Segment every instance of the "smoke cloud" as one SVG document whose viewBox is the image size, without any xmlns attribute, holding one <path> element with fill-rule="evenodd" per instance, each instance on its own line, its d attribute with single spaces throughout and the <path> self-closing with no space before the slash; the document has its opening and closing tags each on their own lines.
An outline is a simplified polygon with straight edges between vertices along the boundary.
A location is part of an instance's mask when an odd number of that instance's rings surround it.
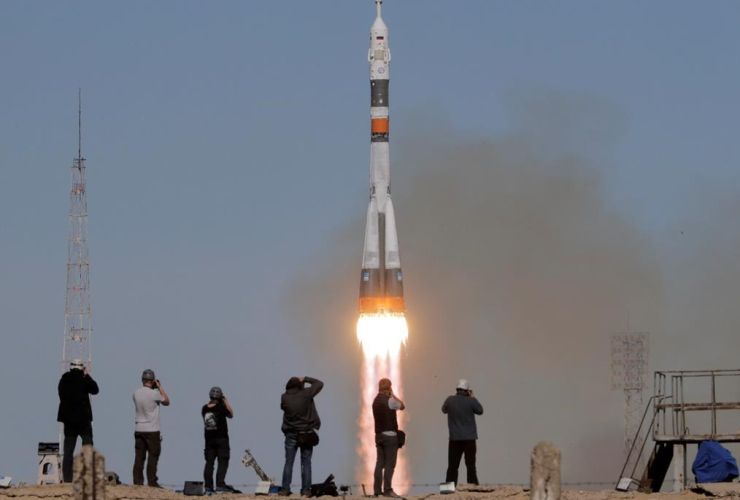
<svg viewBox="0 0 740 500">
<path fill-rule="evenodd" d="M 603 177 L 610 149 L 626 126 L 626 118 L 608 102 L 595 97 L 545 92 L 506 95 L 506 109 L 511 123 L 508 131 L 493 137 L 478 137 L 458 132 L 438 115 L 420 111 L 394 120 L 393 193 L 397 213 L 410 335 L 405 355 L 405 397 L 409 411 L 407 452 L 415 483 L 437 483 L 445 479 L 447 424 L 440 408 L 445 397 L 453 392 L 457 378 L 467 378 L 486 411 L 479 419 L 478 475 L 486 483 L 527 483 L 529 451 L 540 439 L 552 439 L 563 451 L 564 481 L 612 480 L 618 473 L 622 454 L 622 395 L 610 391 L 609 334 L 616 331 L 655 329 L 662 309 L 663 293 L 656 258 L 644 235 L 609 203 Z M 359 203 L 347 226 L 339 230 L 311 273 L 297 280 L 289 300 L 306 341 L 304 346 L 323 368 L 329 394 L 323 404 L 324 410 L 339 413 L 330 440 L 337 449 L 354 449 L 360 348 L 355 338 L 356 307 L 365 207 Z M 350 457 L 343 454 L 332 469 L 351 476 Z"/>
</svg>

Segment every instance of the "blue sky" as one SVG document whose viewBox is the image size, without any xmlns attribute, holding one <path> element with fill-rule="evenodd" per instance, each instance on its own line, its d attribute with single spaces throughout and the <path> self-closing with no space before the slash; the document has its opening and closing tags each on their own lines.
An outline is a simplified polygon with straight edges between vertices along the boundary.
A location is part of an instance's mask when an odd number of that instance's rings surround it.
<svg viewBox="0 0 740 500">
<path fill-rule="evenodd" d="M 33 480 L 35 442 L 55 438 L 56 386 L 63 328 L 66 222 L 69 200 L 69 168 L 76 153 L 77 88 L 83 88 L 83 155 L 87 158 L 92 272 L 95 373 L 103 388 L 96 400 L 96 439 L 112 465 L 127 481 L 133 456 L 131 393 L 143 368 L 155 368 L 174 401 L 163 413 L 165 446 L 160 475 L 167 484 L 199 477 L 201 464 L 199 410 L 211 385 L 221 385 L 235 406 L 233 438 L 249 444 L 276 474 L 281 464 L 278 395 L 291 374 L 321 376 L 322 364 L 290 346 L 307 342 L 287 308 L 292 284 L 331 267 L 330 247 L 348 230 L 358 237 L 348 257 L 359 265 L 367 191 L 369 92 L 366 52 L 374 10 L 371 0 L 315 1 L 5 2 L 0 5 L 0 41 L 3 76 L 0 80 L 0 166 L 3 178 L 0 310 L 3 319 L 0 375 L 12 404 L 0 409 L 0 473 Z M 532 124 L 509 103 L 540 94 L 557 102 L 552 115 L 536 114 L 559 133 L 560 146 L 587 158 L 598 176 L 607 209 L 622 217 L 649 241 L 656 262 L 685 263 L 697 255 L 712 255 L 719 244 L 730 263 L 739 230 L 732 222 L 735 194 L 740 192 L 737 89 L 740 6 L 735 2 L 536 2 L 387 0 L 384 9 L 393 57 L 391 72 L 392 158 L 402 143 L 419 135 L 419 116 L 463 139 L 496 138 Z M 352 432 L 339 416 L 355 412 L 354 394 L 325 395 L 325 421 L 343 431 L 326 441 L 327 450 L 350 450 Z M 681 321 L 670 313 L 691 296 L 670 272 L 663 286 L 681 289 L 674 301 L 668 293 L 665 317 L 644 326 L 671 329 Z M 254 480 L 234 459 L 229 480 L 238 484 Z M 737 323 L 728 320 L 715 326 L 722 340 Z M 403 198 L 396 202 L 404 253 Z M 489 465 L 491 481 L 512 482 L 527 477 L 498 477 Z M 434 472 L 418 470 L 414 477 L 433 483 Z M 335 471 L 328 463 L 315 469 L 317 475 Z M 612 395 L 613 411 L 621 412 L 619 395 Z M 403 261 L 412 266 L 415 255 L 405 252 Z M 678 239 L 682 228 L 701 228 Z M 348 477 L 351 467 L 343 464 L 338 472 Z M 395 173 L 405 166 L 391 161 Z M 556 122 L 566 114 L 573 123 Z M 346 293 L 354 300 L 354 282 Z"/>
</svg>

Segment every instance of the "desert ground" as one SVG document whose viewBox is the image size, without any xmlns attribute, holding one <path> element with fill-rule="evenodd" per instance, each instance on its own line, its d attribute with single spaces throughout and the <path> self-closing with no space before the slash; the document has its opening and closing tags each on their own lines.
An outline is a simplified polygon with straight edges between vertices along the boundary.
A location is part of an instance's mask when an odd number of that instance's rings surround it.
<svg viewBox="0 0 740 500">
<path fill-rule="evenodd" d="M 714 485 L 712 493 L 695 489 L 687 490 L 682 493 L 667 493 L 647 494 L 635 492 L 619 492 L 611 490 L 593 491 L 563 490 L 561 499 L 569 500 L 683 500 L 706 499 L 710 497 L 740 498 L 740 485 L 733 483 L 729 485 Z M 462 491 L 447 495 L 431 494 L 406 497 L 411 500 L 528 500 L 530 496 L 528 488 L 506 486 L 488 486 L 484 492 Z M 73 500 L 72 484 L 39 486 L 33 485 L 20 485 L 0 490 L 0 500 L 35 500 L 50 499 Z M 142 486 L 109 486 L 106 490 L 107 500 L 183 500 L 185 496 L 170 489 L 154 489 Z M 225 494 L 229 500 L 258 499 L 254 495 L 240 494 Z M 347 496 L 345 500 L 360 500 L 364 497 L 359 495 Z M 291 498 L 300 499 L 300 495 L 294 494 Z"/>
</svg>

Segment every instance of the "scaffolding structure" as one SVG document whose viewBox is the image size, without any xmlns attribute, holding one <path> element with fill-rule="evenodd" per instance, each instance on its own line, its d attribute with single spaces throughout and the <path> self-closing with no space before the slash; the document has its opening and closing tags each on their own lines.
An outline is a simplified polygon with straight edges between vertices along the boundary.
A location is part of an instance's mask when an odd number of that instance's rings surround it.
<svg viewBox="0 0 740 500">
<path fill-rule="evenodd" d="M 623 433 L 623 452 L 628 461 L 634 461 L 630 465 L 637 469 L 643 469 L 643 459 L 642 454 L 629 454 L 632 449 L 642 449 L 644 444 L 644 437 L 638 431 L 643 417 L 643 392 L 647 387 L 648 363 L 650 344 L 648 333 L 613 333 L 611 339 L 612 389 L 617 390 L 622 390 L 624 395 Z"/>
<path fill-rule="evenodd" d="M 621 472 L 617 490 L 626 491 L 631 484 L 638 484 L 641 492 L 660 492 L 672 465 L 674 490 L 683 491 L 688 484 L 687 465 L 687 446 L 709 440 L 721 443 L 740 443 L 740 435 L 734 418 L 726 418 L 718 423 L 718 412 L 740 411 L 740 406 L 735 389 L 740 378 L 740 369 L 711 369 L 684 371 L 659 371 L 654 373 L 654 393 L 646 406 L 641 423 L 635 435 L 642 438 L 638 446 L 633 446 Z M 642 455 L 646 438 L 652 438 L 654 444 L 647 466 L 643 469 L 631 465 L 636 455 Z M 687 417 L 691 413 L 693 427 L 688 426 Z"/>
</svg>

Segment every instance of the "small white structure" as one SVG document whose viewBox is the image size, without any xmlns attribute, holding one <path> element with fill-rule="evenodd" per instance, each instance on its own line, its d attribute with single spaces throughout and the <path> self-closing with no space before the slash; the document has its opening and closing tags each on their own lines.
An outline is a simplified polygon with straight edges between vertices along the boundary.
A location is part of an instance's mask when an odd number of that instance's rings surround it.
<svg viewBox="0 0 740 500">
<path fill-rule="evenodd" d="M 450 494 L 455 493 L 455 483 L 453 482 L 448 482 L 446 483 L 440 483 L 440 494 Z"/>
<path fill-rule="evenodd" d="M 46 484 L 58 484 L 62 482 L 61 457 L 59 453 L 59 443 L 39 443 L 38 448 L 39 462 L 37 484 L 41 485 Z"/>
<path fill-rule="evenodd" d="M 272 486 L 272 483 L 268 481 L 258 481 L 258 483 L 255 490 L 255 495 L 269 495 L 271 486 Z"/>
</svg>

